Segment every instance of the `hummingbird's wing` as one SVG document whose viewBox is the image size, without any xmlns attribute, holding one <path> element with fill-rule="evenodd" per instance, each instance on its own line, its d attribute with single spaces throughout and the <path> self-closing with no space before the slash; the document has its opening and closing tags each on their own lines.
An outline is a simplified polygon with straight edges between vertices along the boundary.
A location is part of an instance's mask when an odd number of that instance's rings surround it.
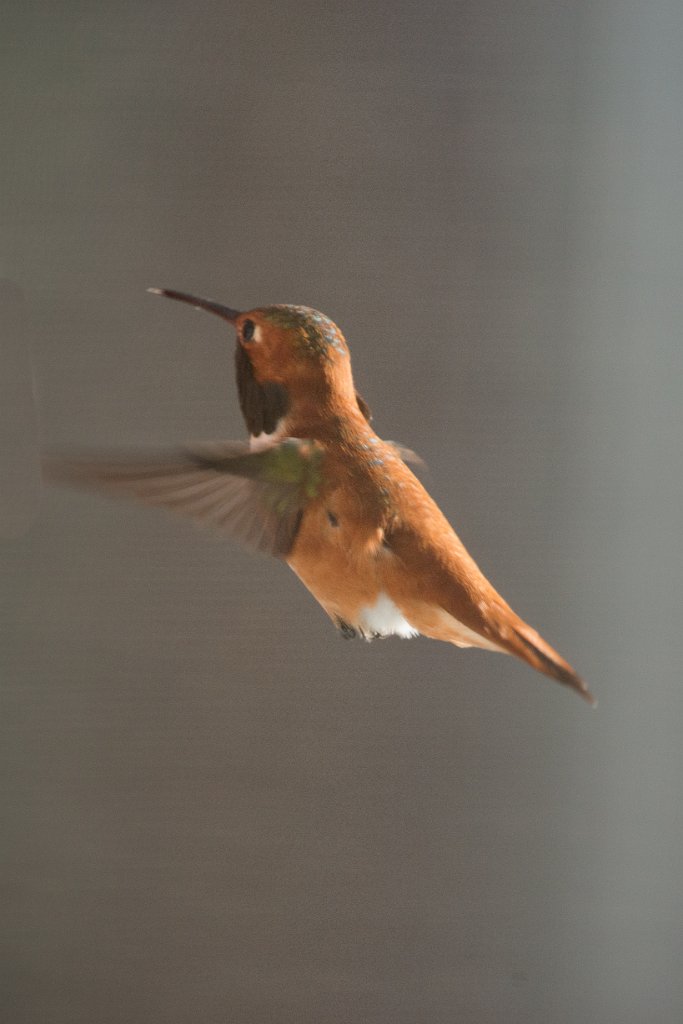
<svg viewBox="0 0 683 1024">
<path fill-rule="evenodd" d="M 360 411 L 368 423 L 371 423 L 373 418 L 371 410 L 368 404 L 362 396 L 356 391 L 356 401 Z"/>
<path fill-rule="evenodd" d="M 208 443 L 159 455 L 136 454 L 125 456 L 46 457 L 43 465 L 45 477 L 52 482 L 129 497 L 146 504 L 164 508 L 202 524 L 231 534 L 256 550 L 284 557 L 292 548 L 306 503 L 316 495 L 321 477 L 322 452 L 312 442 L 288 439 L 259 452 L 250 452 L 248 445 L 240 442 Z"/>
<path fill-rule="evenodd" d="M 391 441 L 385 441 L 385 444 L 389 445 L 405 463 L 412 464 L 425 468 L 426 465 L 424 460 L 413 450 L 397 442 Z"/>
</svg>

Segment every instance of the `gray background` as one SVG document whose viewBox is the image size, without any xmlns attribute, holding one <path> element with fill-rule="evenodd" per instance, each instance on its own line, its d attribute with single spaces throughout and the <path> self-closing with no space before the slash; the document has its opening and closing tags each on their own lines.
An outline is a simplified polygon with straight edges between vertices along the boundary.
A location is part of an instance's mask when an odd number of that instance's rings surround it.
<svg viewBox="0 0 683 1024">
<path fill-rule="evenodd" d="M 200 3 L 114 1 L 3 4 L 0 273 L 15 286 L 3 285 L 1 626 L 3 797 L 3 1018 L 12 1024 L 140 1022 L 518 1022 L 528 1024 L 679 1022 L 683 1017 L 681 577 L 681 314 L 683 7 L 660 0 L 637 2 Z M 63 491 L 37 496 L 36 431 L 45 445 L 148 445 L 243 434 L 232 377 L 232 337 L 214 320 L 144 294 L 149 284 L 193 290 L 240 308 L 279 301 L 312 304 L 338 320 L 351 344 L 358 386 L 373 408 L 378 432 L 417 448 L 430 466 L 428 485 L 495 586 L 585 674 L 601 701 L 598 711 L 513 660 L 426 641 L 344 644 L 290 571 L 156 512 Z M 40 424 L 31 418 L 30 343 Z"/>
</svg>

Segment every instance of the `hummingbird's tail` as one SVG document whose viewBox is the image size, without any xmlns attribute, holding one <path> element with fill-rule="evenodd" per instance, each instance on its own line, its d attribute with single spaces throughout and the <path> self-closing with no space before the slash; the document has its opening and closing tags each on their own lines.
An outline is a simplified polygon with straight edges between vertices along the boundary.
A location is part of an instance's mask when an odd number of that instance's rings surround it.
<svg viewBox="0 0 683 1024">
<path fill-rule="evenodd" d="M 597 701 L 590 691 L 586 683 L 564 659 L 532 628 L 520 621 L 513 629 L 513 633 L 508 642 L 508 649 L 540 672 L 574 689 L 592 706 L 597 706 Z"/>
</svg>

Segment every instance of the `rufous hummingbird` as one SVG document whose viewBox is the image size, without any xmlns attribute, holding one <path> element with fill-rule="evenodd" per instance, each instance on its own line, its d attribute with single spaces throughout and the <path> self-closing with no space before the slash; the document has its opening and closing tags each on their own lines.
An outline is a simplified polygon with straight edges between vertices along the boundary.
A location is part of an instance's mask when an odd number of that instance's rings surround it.
<svg viewBox="0 0 683 1024">
<path fill-rule="evenodd" d="M 126 495 L 235 535 L 252 547 L 285 559 L 345 637 L 427 636 L 463 647 L 476 647 L 515 655 L 539 671 L 571 687 L 593 704 L 589 689 L 571 666 L 511 609 L 484 576 L 432 498 L 404 461 L 411 453 L 375 435 L 367 405 L 355 390 L 348 347 L 339 328 L 327 316 L 305 306 L 273 305 L 240 312 L 209 300 L 174 291 L 149 289 L 215 314 L 230 323 L 237 333 L 236 370 L 240 406 L 251 437 L 250 442 L 215 442 L 163 454 L 117 457 L 47 458 L 46 475 L 54 481 Z"/>
</svg>

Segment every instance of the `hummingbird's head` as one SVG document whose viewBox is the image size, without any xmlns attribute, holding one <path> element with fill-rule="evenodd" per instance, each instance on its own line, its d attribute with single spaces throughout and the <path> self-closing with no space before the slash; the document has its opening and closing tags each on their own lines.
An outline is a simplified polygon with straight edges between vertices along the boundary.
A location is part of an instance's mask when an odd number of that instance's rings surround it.
<svg viewBox="0 0 683 1024">
<path fill-rule="evenodd" d="M 248 420 L 243 396 L 256 394 L 260 390 L 279 395 L 277 404 L 281 411 L 291 408 L 294 403 L 307 406 L 314 402 L 330 405 L 336 400 L 357 402 L 352 379 L 349 351 L 341 331 L 327 316 L 309 307 L 293 305 L 277 305 L 261 307 L 245 312 L 239 312 L 209 300 L 173 291 L 149 289 L 155 293 L 179 300 L 213 313 L 232 324 L 237 334 L 236 362 L 238 385 L 243 412 Z M 363 416 L 370 417 L 360 399 Z"/>
<path fill-rule="evenodd" d="M 289 305 L 277 305 L 260 308 L 238 315 L 235 322 L 239 344 L 248 356 L 257 378 L 261 381 L 269 380 L 291 387 L 300 382 L 307 386 L 314 386 L 322 381 L 350 375 L 350 361 L 348 348 L 339 328 L 326 316 L 309 307 Z"/>
</svg>

